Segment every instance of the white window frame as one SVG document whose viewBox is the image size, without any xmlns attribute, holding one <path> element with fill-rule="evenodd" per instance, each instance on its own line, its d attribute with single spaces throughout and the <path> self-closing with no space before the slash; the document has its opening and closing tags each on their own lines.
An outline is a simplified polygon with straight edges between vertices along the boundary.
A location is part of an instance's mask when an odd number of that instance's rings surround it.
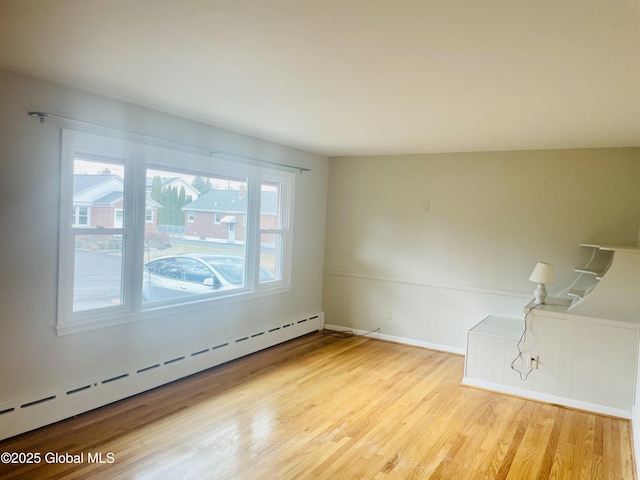
<svg viewBox="0 0 640 480">
<path fill-rule="evenodd" d="M 294 173 L 190 153 L 147 144 L 71 130 L 63 130 L 62 140 L 61 199 L 57 333 L 61 335 L 94 329 L 118 324 L 151 319 L 168 313 L 182 319 L 181 314 L 197 315 L 208 311 L 213 304 L 244 301 L 261 296 L 288 292 L 291 288 L 290 276 L 291 266 Z M 153 304 L 142 304 L 142 281 L 144 258 L 144 241 L 146 217 L 146 169 L 170 169 L 187 174 L 210 176 L 224 175 L 235 178 L 246 178 L 249 198 L 246 215 L 245 244 L 245 288 L 185 298 L 182 303 L 172 302 Z M 124 238 L 122 276 L 124 284 L 122 305 L 73 312 L 75 236 L 83 233 L 89 234 L 119 234 Z M 101 158 L 122 160 L 125 172 L 125 187 L 123 203 L 125 214 L 122 228 L 97 229 L 92 227 L 82 228 L 72 225 L 73 189 L 73 164 L 79 154 Z M 262 182 L 278 182 L 287 201 L 282 201 L 282 227 L 281 277 L 277 282 L 259 283 L 260 249 L 260 190 Z"/>
<path fill-rule="evenodd" d="M 148 223 L 154 223 L 154 210 L 151 208 L 146 208 L 145 211 L 145 222 Z"/>
<path fill-rule="evenodd" d="M 280 224 L 279 228 L 258 229 L 258 241 L 260 242 L 263 234 L 274 235 L 280 236 L 279 250 L 277 257 L 280 263 L 277 268 L 279 269 L 280 279 L 273 281 L 259 283 L 258 288 L 270 288 L 272 285 L 280 283 L 289 284 L 291 280 L 290 278 L 291 268 L 291 248 L 285 248 L 292 243 L 292 232 L 294 187 L 293 176 L 285 178 L 279 176 L 273 175 L 269 172 L 265 172 L 256 188 L 261 189 L 262 183 L 273 184 L 278 184 L 278 190 L 280 195 L 278 203 L 280 209 L 278 216 L 280 220 Z"/>
</svg>

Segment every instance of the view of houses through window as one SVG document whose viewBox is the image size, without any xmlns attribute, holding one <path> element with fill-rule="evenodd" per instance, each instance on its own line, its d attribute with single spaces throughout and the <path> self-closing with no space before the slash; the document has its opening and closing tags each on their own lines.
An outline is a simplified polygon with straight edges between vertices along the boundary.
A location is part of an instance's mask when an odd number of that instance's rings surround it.
<svg viewBox="0 0 640 480">
<path fill-rule="evenodd" d="M 169 166 L 160 169 L 156 166 L 144 168 L 144 196 L 141 191 L 142 180 L 132 174 L 124 157 L 73 153 L 72 166 L 72 193 L 68 219 L 63 222 L 61 262 L 67 262 L 65 244 L 71 245 L 73 258 L 71 279 L 72 291 L 69 313 L 87 313 L 108 307 L 122 306 L 133 312 L 166 305 L 174 305 L 198 296 L 218 296 L 237 291 L 254 291 L 262 286 L 282 284 L 285 235 L 283 200 L 288 191 L 282 180 L 260 180 L 261 175 L 240 176 L 229 172 L 217 175 Z"/>
<path fill-rule="evenodd" d="M 145 265 L 142 296 L 144 302 L 159 302 L 179 297 L 186 297 L 216 291 L 234 290 L 245 287 L 245 239 L 244 220 L 247 214 L 247 178 L 220 178 L 208 176 L 185 174 L 175 170 L 146 170 L 146 198 L 157 206 L 157 222 L 147 222 L 145 229 Z"/>
<path fill-rule="evenodd" d="M 77 281 L 75 282 L 73 303 L 75 311 L 92 309 L 112 305 L 120 305 L 124 303 L 123 244 L 126 237 L 122 229 L 124 180 L 123 171 L 123 164 L 103 161 L 93 161 L 77 158 L 74 162 L 73 186 L 74 194 L 72 213 L 72 225 L 74 229 L 74 243 L 75 247 L 74 270 Z"/>
</svg>

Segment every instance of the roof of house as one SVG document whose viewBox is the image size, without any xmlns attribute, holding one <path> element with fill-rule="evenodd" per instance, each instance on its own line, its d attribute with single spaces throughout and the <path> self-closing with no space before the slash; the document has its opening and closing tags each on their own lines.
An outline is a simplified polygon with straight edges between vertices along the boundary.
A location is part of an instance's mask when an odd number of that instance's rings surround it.
<svg viewBox="0 0 640 480">
<path fill-rule="evenodd" d="M 91 189 L 101 184 L 116 178 L 122 180 L 118 175 L 108 174 L 73 174 L 73 191 L 74 195 Z"/>
<path fill-rule="evenodd" d="M 96 199 L 92 202 L 96 205 L 107 205 L 109 206 L 114 204 L 123 198 L 123 192 L 119 191 L 113 191 L 100 198 Z"/>
<path fill-rule="evenodd" d="M 197 199 L 183 207 L 183 210 L 188 211 L 216 212 L 225 213 L 245 213 L 247 209 L 247 195 L 237 190 L 211 190 Z M 278 192 L 274 191 L 262 192 L 261 199 L 261 213 L 273 215 L 277 214 L 278 198 Z"/>
<path fill-rule="evenodd" d="M 122 178 L 117 175 L 109 174 L 74 174 L 74 201 L 85 204 L 109 206 L 113 205 L 123 197 L 123 183 Z M 162 205 L 150 198 L 146 198 L 145 201 L 146 208 L 162 208 Z"/>
</svg>

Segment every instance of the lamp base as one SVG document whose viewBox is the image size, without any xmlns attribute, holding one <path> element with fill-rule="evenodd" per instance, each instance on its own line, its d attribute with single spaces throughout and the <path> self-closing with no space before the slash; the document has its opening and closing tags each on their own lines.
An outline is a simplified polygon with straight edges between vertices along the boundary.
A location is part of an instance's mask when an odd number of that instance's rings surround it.
<svg viewBox="0 0 640 480">
<path fill-rule="evenodd" d="M 534 290 L 535 301 L 534 299 L 534 304 L 544 304 L 547 297 L 547 293 L 545 285 L 541 283 L 539 283 L 535 291 Z"/>
</svg>

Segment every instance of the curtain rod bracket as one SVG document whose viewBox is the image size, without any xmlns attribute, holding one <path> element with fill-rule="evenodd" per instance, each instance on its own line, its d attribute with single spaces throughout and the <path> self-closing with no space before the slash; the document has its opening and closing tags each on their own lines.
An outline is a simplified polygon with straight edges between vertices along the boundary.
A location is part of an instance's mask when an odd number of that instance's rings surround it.
<svg viewBox="0 0 640 480">
<path fill-rule="evenodd" d="M 40 121 L 41 124 L 44 123 L 45 119 L 46 118 L 50 115 L 45 112 L 33 111 L 29 111 L 28 114 L 33 117 L 38 117 Z"/>
</svg>

